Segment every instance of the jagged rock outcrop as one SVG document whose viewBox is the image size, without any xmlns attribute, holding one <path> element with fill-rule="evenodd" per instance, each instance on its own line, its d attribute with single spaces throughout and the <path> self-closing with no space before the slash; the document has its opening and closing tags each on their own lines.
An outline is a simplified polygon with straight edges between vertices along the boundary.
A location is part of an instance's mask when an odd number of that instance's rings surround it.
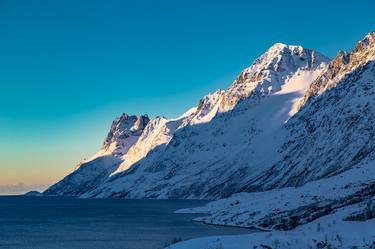
<svg viewBox="0 0 375 249">
<path fill-rule="evenodd" d="M 370 32 L 364 39 L 358 42 L 353 51 L 349 53 L 344 51 L 340 51 L 337 56 L 329 65 L 323 74 L 314 81 L 306 92 L 304 96 L 299 103 L 299 107 L 301 107 L 310 99 L 318 96 L 324 92 L 336 86 L 341 79 L 348 73 L 352 72 L 358 67 L 365 64 L 370 61 L 375 60 L 375 32 Z"/>
<path fill-rule="evenodd" d="M 112 124 L 109 132 L 103 144 L 102 150 L 103 154 L 110 153 L 121 156 L 124 155 L 135 142 L 139 137 L 150 120 L 147 115 L 139 116 L 140 117 L 134 116 L 130 116 L 124 113 L 124 114 L 115 120 L 114 120 Z"/>
</svg>

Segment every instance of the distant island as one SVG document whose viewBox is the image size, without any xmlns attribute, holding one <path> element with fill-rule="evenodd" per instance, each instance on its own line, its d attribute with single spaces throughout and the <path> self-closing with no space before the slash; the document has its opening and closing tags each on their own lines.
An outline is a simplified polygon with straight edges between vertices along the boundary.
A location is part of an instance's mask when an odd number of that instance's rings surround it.
<svg viewBox="0 0 375 249">
<path fill-rule="evenodd" d="M 33 190 L 35 191 L 30 191 L 24 194 L 24 196 L 43 196 L 43 194 L 41 192 L 37 191 Z"/>
</svg>

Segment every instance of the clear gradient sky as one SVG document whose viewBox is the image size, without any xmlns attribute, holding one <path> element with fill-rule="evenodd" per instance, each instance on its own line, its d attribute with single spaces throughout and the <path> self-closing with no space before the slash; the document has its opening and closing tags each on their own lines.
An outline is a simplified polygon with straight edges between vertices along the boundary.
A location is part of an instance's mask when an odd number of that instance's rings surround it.
<svg viewBox="0 0 375 249">
<path fill-rule="evenodd" d="M 317 50 L 333 58 L 339 49 L 348 50 L 368 32 L 375 29 L 375 2 L 370 0 L 342 1 L 217 1 L 199 1 L 195 0 L 181 1 L 132 1 L 22 0 L 0 0 L 0 185 L 53 183 L 72 170 L 79 160 L 92 154 L 99 148 L 113 119 L 121 113 L 159 115 L 175 117 L 196 104 L 200 97 L 219 88 L 226 88 L 238 73 L 275 42 L 300 45 Z"/>
</svg>

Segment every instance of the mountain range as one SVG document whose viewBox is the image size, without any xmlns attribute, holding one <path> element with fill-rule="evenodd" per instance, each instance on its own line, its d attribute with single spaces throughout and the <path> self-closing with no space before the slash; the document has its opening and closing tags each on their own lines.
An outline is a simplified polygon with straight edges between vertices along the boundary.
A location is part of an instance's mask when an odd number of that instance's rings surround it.
<svg viewBox="0 0 375 249">
<path fill-rule="evenodd" d="M 43 194 L 77 196 L 83 198 L 146 198 L 169 199 L 209 199 L 214 200 L 203 207 L 178 210 L 177 213 L 201 213 L 203 217 L 195 219 L 204 223 L 257 228 L 269 232 L 233 237 L 205 238 L 179 243 L 170 247 L 175 249 L 200 248 L 253 248 L 374 248 L 375 234 L 373 228 L 375 219 L 375 32 L 370 32 L 349 52 L 339 51 L 333 61 L 312 49 L 276 43 L 239 74 L 232 84 L 225 90 L 218 90 L 201 98 L 198 105 L 177 118 L 138 116 L 123 115 L 114 121 L 101 149 L 89 159 L 81 161 L 72 173 L 47 189 Z"/>
<path fill-rule="evenodd" d="M 85 197 L 162 198 L 215 199 L 228 197 L 234 193 L 259 191 L 291 186 L 300 186 L 308 182 L 336 175 L 350 169 L 364 160 L 372 160 L 374 147 L 373 140 L 372 80 L 374 53 L 374 33 L 369 33 L 355 48 L 351 53 L 341 52 L 332 61 L 318 52 L 298 46 L 293 46 L 277 43 L 270 48 L 247 68 L 243 70 L 229 87 L 204 96 L 195 107 L 176 119 L 168 119 L 164 117 L 132 116 L 124 114 L 114 121 L 100 151 L 90 158 L 81 162 L 72 173 L 45 191 L 49 195 L 72 195 Z"/>
</svg>

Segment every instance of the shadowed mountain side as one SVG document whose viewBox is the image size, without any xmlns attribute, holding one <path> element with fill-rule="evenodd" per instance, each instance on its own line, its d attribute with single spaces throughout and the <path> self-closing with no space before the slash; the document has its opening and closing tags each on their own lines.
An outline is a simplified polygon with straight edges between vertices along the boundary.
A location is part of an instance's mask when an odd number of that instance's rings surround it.
<svg viewBox="0 0 375 249">
<path fill-rule="evenodd" d="M 57 189 L 61 195 L 68 195 L 74 196 L 82 194 L 88 191 L 92 190 L 99 184 L 103 183 L 105 179 L 109 177 L 117 168 L 122 161 L 118 158 L 111 155 L 101 156 L 91 161 L 86 162 L 81 164 L 79 168 L 75 172 L 75 174 L 70 174 L 61 181 L 47 189 L 44 193 L 46 195 L 54 194 Z"/>
</svg>

